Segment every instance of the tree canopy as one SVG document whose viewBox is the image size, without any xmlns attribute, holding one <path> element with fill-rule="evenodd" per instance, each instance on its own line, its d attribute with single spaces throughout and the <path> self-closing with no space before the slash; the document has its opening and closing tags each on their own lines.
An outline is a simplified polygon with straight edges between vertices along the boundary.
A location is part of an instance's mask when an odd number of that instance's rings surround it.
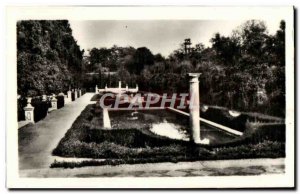
<svg viewBox="0 0 300 194">
<path fill-rule="evenodd" d="M 117 86 L 118 81 L 126 82 L 132 88 L 138 83 L 140 90 L 162 93 L 188 92 L 189 88 L 187 73 L 192 72 L 202 72 L 200 79 L 201 103 L 222 106 L 238 110 L 256 111 L 284 117 L 285 113 L 285 21 L 280 21 L 277 32 L 273 35 L 269 34 L 264 22 L 256 20 L 249 20 L 234 30 L 231 35 L 225 36 L 220 33 L 214 34 L 211 39 L 211 46 L 207 47 L 200 43 L 195 43 L 189 38 L 183 38 L 182 43 L 178 42 L 179 47 L 166 57 L 158 53 L 154 53 L 146 46 L 138 48 L 130 47 L 120 47 L 115 45 L 110 48 L 103 47 L 90 49 L 87 56 L 83 59 L 83 53 L 72 35 L 72 31 L 68 22 L 64 20 L 58 21 L 21 21 L 17 23 L 18 69 L 18 94 L 32 95 L 55 92 L 67 89 L 70 86 L 82 86 L 86 88 L 94 88 L 96 84 L 102 88 L 106 86 Z"/>
<path fill-rule="evenodd" d="M 66 20 L 30 20 L 26 21 L 19 21 L 17 24 L 17 61 L 18 93 L 22 95 L 29 96 L 56 93 L 67 90 L 71 86 L 78 86 L 81 78 L 81 74 L 83 50 L 80 50 L 79 46 L 72 35 L 72 31 L 69 22 Z"/>
</svg>

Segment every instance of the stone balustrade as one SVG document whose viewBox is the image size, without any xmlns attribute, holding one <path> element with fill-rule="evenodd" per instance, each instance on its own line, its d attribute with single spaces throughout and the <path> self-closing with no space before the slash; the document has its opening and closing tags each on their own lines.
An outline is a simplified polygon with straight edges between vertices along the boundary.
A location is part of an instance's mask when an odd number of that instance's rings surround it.
<svg viewBox="0 0 300 194">
<path fill-rule="evenodd" d="M 127 93 L 125 92 L 137 93 L 139 90 L 139 88 L 137 84 L 135 88 L 129 88 L 127 83 L 125 88 L 122 88 L 122 84 L 120 80 L 119 83 L 118 87 L 114 88 L 109 88 L 108 89 L 107 84 L 104 89 L 99 89 L 97 85 L 95 87 L 95 92 L 96 94 L 102 92 L 109 92 L 117 94 Z"/>
<path fill-rule="evenodd" d="M 45 95 L 42 95 L 41 98 L 43 102 L 50 101 L 51 105 L 51 108 L 48 109 L 48 112 L 50 112 L 58 109 L 58 103 L 57 96 L 62 96 L 64 100 L 64 105 L 69 104 L 72 102 L 72 91 L 75 92 L 75 99 L 76 99 L 82 96 L 82 90 L 78 88 L 79 89 L 74 89 L 67 91 L 67 93 L 66 95 L 63 93 L 62 92 L 57 95 L 53 94 L 49 96 Z M 25 113 L 25 121 L 19 121 L 22 122 L 31 123 L 35 123 L 34 118 L 34 113 L 35 107 L 33 107 L 31 103 L 33 98 L 34 97 L 27 97 L 27 104 L 23 109 Z M 21 95 L 18 95 L 18 101 L 21 97 Z"/>
</svg>

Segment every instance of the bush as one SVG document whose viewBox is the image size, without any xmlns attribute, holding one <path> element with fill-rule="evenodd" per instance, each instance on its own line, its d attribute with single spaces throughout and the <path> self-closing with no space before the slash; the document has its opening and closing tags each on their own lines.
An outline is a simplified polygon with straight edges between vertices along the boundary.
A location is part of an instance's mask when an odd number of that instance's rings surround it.
<svg viewBox="0 0 300 194">
<path fill-rule="evenodd" d="M 56 97 L 57 101 L 57 108 L 59 109 L 63 107 L 64 107 L 64 96 L 60 95 L 59 95 Z"/>
<path fill-rule="evenodd" d="M 283 142 L 285 142 L 286 127 L 285 124 L 280 123 L 260 124 L 261 123 L 252 124 L 248 123 L 247 126 L 247 128 L 244 134 L 245 138 L 252 139 L 249 141 L 256 143 L 261 142 L 265 140 Z"/>
<path fill-rule="evenodd" d="M 33 98 L 31 103 L 34 108 L 34 121 L 37 122 L 43 119 L 47 116 L 48 110 L 51 104 L 51 102 L 49 101 L 42 101 L 42 99 L 40 98 Z"/>
<path fill-rule="evenodd" d="M 75 101 L 75 93 L 76 92 L 72 91 L 71 96 L 72 101 Z"/>
<path fill-rule="evenodd" d="M 245 130 L 245 126 L 246 124 L 247 118 L 245 115 L 241 114 L 241 115 L 237 117 L 233 117 L 229 115 L 228 110 L 224 108 L 213 107 L 209 107 L 206 111 L 206 112 L 201 111 L 201 117 L 225 126 L 235 129 L 242 132 Z"/>
<path fill-rule="evenodd" d="M 268 141 L 264 141 L 261 143 L 255 144 L 243 145 L 232 147 L 225 147 L 215 148 L 211 150 L 206 149 L 199 146 L 190 146 L 187 150 L 182 150 L 175 146 L 173 149 L 178 149 L 177 152 L 181 151 L 180 154 L 169 154 L 174 150 L 159 148 L 163 150 L 163 154 L 159 155 L 155 155 L 155 152 L 149 153 L 152 155 L 147 157 L 142 154 L 137 157 L 133 157 L 130 152 L 123 156 L 118 158 L 112 155 L 103 161 L 98 161 L 94 160 L 77 162 L 59 162 L 55 161 L 51 164 L 50 168 L 72 168 L 90 166 L 114 165 L 127 164 L 155 163 L 160 162 L 174 162 L 174 163 L 182 161 L 212 160 L 231 159 L 259 158 L 270 158 L 285 157 L 285 145 L 284 143 Z M 108 152 L 113 153 L 113 148 Z M 157 149 L 157 148 L 153 148 L 153 150 Z"/>
<path fill-rule="evenodd" d="M 246 130 L 248 121 L 255 122 L 273 123 L 278 122 L 283 123 L 284 119 L 283 119 L 276 117 L 271 116 L 258 113 L 249 113 L 241 112 L 240 116 L 234 117 L 229 114 L 229 113 L 227 108 L 211 106 L 209 106 L 207 110 L 205 112 L 201 110 L 201 117 L 220 124 L 239 131 L 243 132 Z"/>
<path fill-rule="evenodd" d="M 21 97 L 17 100 L 18 110 L 18 121 L 26 120 L 25 119 L 25 114 L 24 107 L 26 107 L 27 103 L 27 99 L 23 97 Z"/>
</svg>

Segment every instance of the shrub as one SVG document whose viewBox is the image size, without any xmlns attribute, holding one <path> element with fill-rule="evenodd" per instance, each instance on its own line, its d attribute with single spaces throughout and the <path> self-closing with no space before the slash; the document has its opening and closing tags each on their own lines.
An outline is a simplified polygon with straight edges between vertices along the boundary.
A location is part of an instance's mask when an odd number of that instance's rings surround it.
<svg viewBox="0 0 300 194">
<path fill-rule="evenodd" d="M 33 98 L 31 102 L 31 103 L 34 108 L 34 121 L 37 122 L 41 120 L 47 116 L 48 110 L 51 103 L 50 101 L 42 101 L 42 99 L 38 97 L 39 98 Z"/>
<path fill-rule="evenodd" d="M 25 114 L 24 107 L 26 107 L 27 103 L 27 99 L 23 97 L 21 97 L 17 100 L 18 110 L 18 121 L 26 120 L 25 119 Z"/>
<path fill-rule="evenodd" d="M 59 95 L 56 97 L 57 101 L 57 108 L 59 109 L 63 107 L 64 107 L 64 96 L 60 95 Z"/>
<path fill-rule="evenodd" d="M 72 91 L 71 96 L 72 101 L 75 101 L 75 93 L 76 92 Z"/>
<path fill-rule="evenodd" d="M 253 122 L 258 121 L 256 122 L 270 123 L 283 122 L 284 120 L 280 118 L 262 114 L 258 113 L 249 113 L 241 112 L 240 116 L 234 117 L 233 117 L 228 113 L 228 109 L 223 107 L 209 106 L 209 107 L 205 112 L 201 110 L 201 117 L 228 127 L 235 129 L 239 131 L 244 132 L 248 126 L 247 127 L 247 122 L 249 121 Z"/>
</svg>

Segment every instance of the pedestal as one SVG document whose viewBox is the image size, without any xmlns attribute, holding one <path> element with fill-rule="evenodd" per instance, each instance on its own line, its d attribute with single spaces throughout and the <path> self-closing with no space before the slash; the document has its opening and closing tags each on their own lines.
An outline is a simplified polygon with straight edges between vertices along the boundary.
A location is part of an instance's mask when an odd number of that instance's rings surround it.
<svg viewBox="0 0 300 194">
<path fill-rule="evenodd" d="M 57 100 L 53 94 L 51 101 L 51 104 L 52 108 L 50 109 L 55 110 L 57 109 Z"/>
<path fill-rule="evenodd" d="M 34 123 L 34 108 L 31 104 L 31 98 L 28 98 L 27 101 L 27 105 L 28 106 L 24 107 L 25 115 L 25 121 L 29 122 Z"/>
<path fill-rule="evenodd" d="M 69 91 L 67 91 L 67 100 L 66 98 L 67 103 L 70 103 L 72 100 L 72 93 L 69 89 Z"/>
</svg>

